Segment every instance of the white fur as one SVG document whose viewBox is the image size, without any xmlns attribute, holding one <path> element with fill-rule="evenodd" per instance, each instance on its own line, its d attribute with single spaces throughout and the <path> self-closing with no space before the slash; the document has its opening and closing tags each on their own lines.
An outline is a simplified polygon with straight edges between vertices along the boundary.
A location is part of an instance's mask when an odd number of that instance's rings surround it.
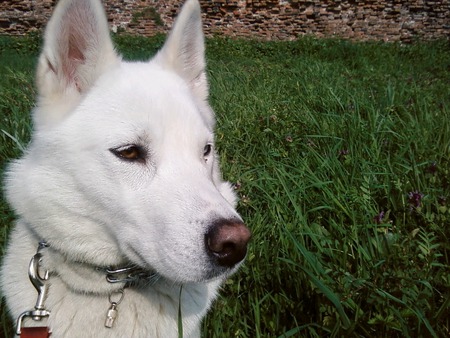
<svg viewBox="0 0 450 338">
<path fill-rule="evenodd" d="M 183 288 L 181 301 L 184 337 L 199 337 L 201 319 L 206 313 L 222 281 L 237 269 L 217 266 L 210 261 L 204 247 L 204 235 L 209 225 L 216 219 L 241 219 L 235 210 L 235 196 L 229 184 L 222 181 L 214 153 L 203 157 L 204 146 L 214 142 L 214 116 L 207 102 L 208 86 L 205 74 L 204 45 L 198 0 L 187 0 L 162 50 L 149 62 L 124 62 L 115 52 L 111 41 L 103 8 L 98 0 L 60 0 L 46 30 L 44 48 L 38 64 L 37 81 L 39 94 L 37 106 L 33 114 L 35 129 L 30 145 L 23 158 L 12 163 L 8 169 L 5 182 L 7 198 L 19 217 L 12 234 L 1 272 L 1 286 L 13 318 L 34 307 L 37 295 L 27 276 L 28 264 L 40 240 L 46 240 L 50 246 L 43 251 L 43 268 L 50 271 L 50 291 L 45 303 L 51 314 L 48 321 L 55 337 L 176 337 L 180 284 Z M 162 277 L 155 283 L 144 288 L 128 288 L 119 307 L 119 316 L 111 330 L 104 327 L 109 294 L 122 286 L 106 283 L 104 274 L 94 267 L 119 266 L 128 261 L 155 271 Z M 138 144 L 147 150 L 148 158 L 144 163 L 123 161 L 109 150 L 131 145 Z"/>
</svg>

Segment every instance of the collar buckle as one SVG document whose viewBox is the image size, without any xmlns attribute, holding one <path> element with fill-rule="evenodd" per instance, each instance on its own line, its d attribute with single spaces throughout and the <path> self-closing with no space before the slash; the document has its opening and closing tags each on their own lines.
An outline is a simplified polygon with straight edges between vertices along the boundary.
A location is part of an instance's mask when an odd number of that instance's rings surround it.
<svg viewBox="0 0 450 338">
<path fill-rule="evenodd" d="M 108 267 L 105 272 L 106 272 L 106 280 L 110 283 L 125 283 L 128 285 L 136 283 L 140 280 L 150 279 L 155 277 L 155 273 L 150 272 L 136 266 L 129 266 L 125 267 L 118 268 Z"/>
</svg>

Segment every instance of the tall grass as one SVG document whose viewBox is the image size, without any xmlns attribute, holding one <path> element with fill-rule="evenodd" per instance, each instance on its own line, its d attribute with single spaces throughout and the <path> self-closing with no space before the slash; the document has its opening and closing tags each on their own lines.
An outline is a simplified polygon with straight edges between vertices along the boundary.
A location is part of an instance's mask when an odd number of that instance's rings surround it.
<svg viewBox="0 0 450 338">
<path fill-rule="evenodd" d="M 246 263 L 237 275 L 228 280 L 203 326 L 203 337 L 442 337 L 450 334 L 450 207 L 450 49 L 448 42 L 418 43 L 410 46 L 376 43 L 352 43 L 347 41 L 304 38 L 294 42 L 262 42 L 212 38 L 207 41 L 208 66 L 211 83 L 211 101 L 217 116 L 217 140 L 225 177 L 234 183 L 240 198 L 239 210 L 254 233 Z M 1 38 L 0 147 L 1 165 L 20 154 L 29 137 L 30 124 L 28 114 L 33 104 L 32 67 L 37 51 L 38 37 L 27 40 Z M 119 36 L 118 47 L 127 57 L 141 59 L 150 56 L 163 41 L 161 37 L 149 40 Z M 13 216 L 4 202 L 1 206 L 1 248 Z"/>
</svg>

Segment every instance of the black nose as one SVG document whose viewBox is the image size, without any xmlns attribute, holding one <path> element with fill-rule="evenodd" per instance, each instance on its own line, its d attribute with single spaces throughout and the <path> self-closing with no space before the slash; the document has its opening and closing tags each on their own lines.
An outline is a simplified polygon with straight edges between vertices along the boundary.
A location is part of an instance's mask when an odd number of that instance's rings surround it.
<svg viewBox="0 0 450 338">
<path fill-rule="evenodd" d="M 210 256 L 214 257 L 219 265 L 226 267 L 231 267 L 244 259 L 247 251 L 247 244 L 251 236 L 250 230 L 240 221 L 228 220 L 223 219 L 215 222 L 209 229 L 205 236 L 205 243 L 206 249 Z"/>
</svg>

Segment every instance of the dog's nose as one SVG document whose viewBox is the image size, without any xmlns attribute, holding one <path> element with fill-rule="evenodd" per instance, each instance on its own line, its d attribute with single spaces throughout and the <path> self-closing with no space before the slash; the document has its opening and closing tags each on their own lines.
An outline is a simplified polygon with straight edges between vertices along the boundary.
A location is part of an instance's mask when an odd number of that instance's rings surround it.
<svg viewBox="0 0 450 338">
<path fill-rule="evenodd" d="M 247 251 L 247 244 L 251 236 L 250 230 L 240 221 L 232 221 L 223 219 L 215 222 L 208 231 L 205 236 L 205 243 L 208 253 L 216 259 L 219 265 L 227 267 L 231 267 L 244 259 Z"/>
</svg>

